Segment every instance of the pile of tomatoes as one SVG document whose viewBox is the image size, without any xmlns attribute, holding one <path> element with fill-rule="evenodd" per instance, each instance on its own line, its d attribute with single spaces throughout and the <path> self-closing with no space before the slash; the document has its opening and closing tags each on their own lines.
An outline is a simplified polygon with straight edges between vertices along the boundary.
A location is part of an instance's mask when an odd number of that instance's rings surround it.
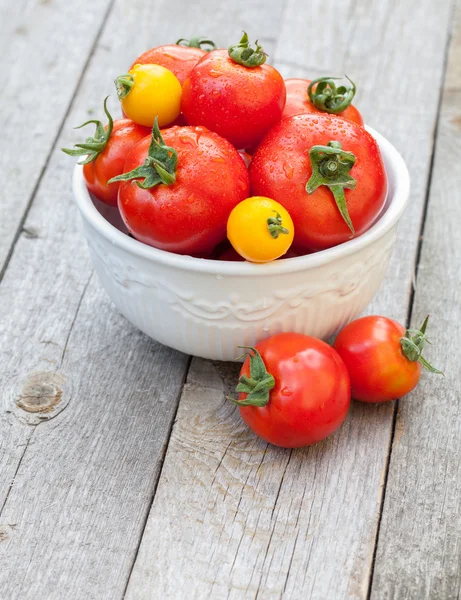
<svg viewBox="0 0 461 600">
<path fill-rule="evenodd" d="M 276 69 L 266 63 L 267 55 L 258 43 L 251 45 L 245 32 L 240 42 L 227 49 L 217 48 L 211 40 L 198 38 L 152 48 L 134 60 L 128 72 L 116 77 L 115 84 L 124 119 L 113 120 L 104 101 L 107 126 L 96 120 L 87 121 L 97 126 L 94 136 L 64 152 L 83 157 L 84 175 L 89 191 L 104 203 L 117 207 L 131 235 L 139 241 L 166 251 L 205 258 L 262 262 L 319 251 L 344 242 L 363 233 L 371 226 L 384 205 L 387 189 L 386 175 L 377 142 L 364 128 L 361 114 L 351 103 L 357 90 L 351 80 L 340 86 L 335 78 L 325 77 L 314 80 L 284 79 Z"/>
<path fill-rule="evenodd" d="M 81 157 L 87 187 L 97 199 L 118 209 L 132 237 L 165 251 L 212 259 L 263 262 L 314 252 L 338 245 L 365 232 L 380 214 L 387 192 L 387 181 L 380 150 L 374 138 L 364 129 L 362 116 L 352 103 L 357 88 L 351 80 L 340 86 L 335 78 L 287 79 L 266 62 L 266 54 L 258 42 L 252 47 L 245 32 L 240 42 L 227 49 L 218 49 L 210 39 L 196 38 L 153 48 L 134 60 L 128 72 L 116 78 L 115 84 L 124 117 L 114 121 L 104 101 L 107 124 L 91 119 L 96 128 L 94 135 L 65 153 Z M 248 348 L 237 388 L 240 413 L 251 429 L 268 442 L 289 448 L 314 444 L 334 432 L 345 419 L 351 398 L 371 403 L 392 400 L 410 392 L 419 382 L 421 366 L 438 373 L 422 356 L 427 318 L 420 330 L 406 331 L 401 325 L 384 317 L 363 317 L 343 328 L 332 347 L 322 341 L 302 334 L 284 333 L 264 340 L 254 348 Z"/>
</svg>

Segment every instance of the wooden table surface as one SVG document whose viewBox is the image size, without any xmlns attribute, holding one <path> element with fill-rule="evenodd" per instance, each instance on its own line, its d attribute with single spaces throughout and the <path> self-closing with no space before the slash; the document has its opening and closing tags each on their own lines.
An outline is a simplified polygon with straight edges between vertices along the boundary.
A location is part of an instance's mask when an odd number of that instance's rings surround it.
<svg viewBox="0 0 461 600">
<path fill-rule="evenodd" d="M 0 599 L 140 599 L 280 599 L 320 600 L 459 599 L 461 583 L 461 435 L 459 334 L 461 327 L 461 3 L 448 0 L 235 0 L 231 2 L 171 0 L 0 0 L 0 65 L 3 78 L 0 99 L 0 357 Z M 369 310 L 416 326 L 431 312 L 429 359 L 447 373 L 446 378 L 424 375 L 418 390 L 398 402 L 376 406 L 354 403 L 347 421 L 334 436 L 312 448 L 290 451 L 270 446 L 251 435 L 225 396 L 234 385 L 239 366 L 191 358 L 150 341 L 115 311 L 94 275 L 69 186 L 74 161 L 59 151 L 83 136 L 71 128 L 87 119 L 89 110 L 100 116 L 103 96 L 112 93 L 111 106 L 116 106 L 112 81 L 143 49 L 197 34 L 208 35 L 224 46 L 239 38 L 242 28 L 260 40 L 283 75 L 310 77 L 346 73 L 360 85 L 356 100 L 368 123 L 389 138 L 405 157 L 412 177 L 411 201 L 401 225 L 388 276 Z"/>
</svg>

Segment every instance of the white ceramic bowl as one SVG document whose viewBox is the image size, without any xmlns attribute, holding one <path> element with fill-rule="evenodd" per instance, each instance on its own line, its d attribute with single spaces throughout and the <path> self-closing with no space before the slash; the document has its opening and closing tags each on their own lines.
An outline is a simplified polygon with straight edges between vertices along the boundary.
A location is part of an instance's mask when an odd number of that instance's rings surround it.
<svg viewBox="0 0 461 600">
<path fill-rule="evenodd" d="M 336 247 L 309 255 L 262 264 L 205 260 L 165 252 L 146 245 L 126 235 L 121 224 L 114 227 L 100 212 L 110 215 L 111 209 L 97 208 L 85 186 L 81 165 L 76 167 L 73 180 L 74 195 L 83 219 L 85 233 L 95 268 L 103 286 L 118 309 L 131 323 L 157 341 L 186 353 L 211 359 L 232 360 L 239 354 L 237 345 L 253 345 L 263 338 L 281 331 L 300 332 L 322 338 L 327 338 L 364 310 L 379 288 L 387 267 L 396 235 L 397 224 L 405 208 L 409 194 L 409 176 L 405 163 L 394 147 L 378 133 L 368 128 L 380 145 L 388 177 L 388 195 L 385 208 L 373 226 L 361 236 Z"/>
</svg>

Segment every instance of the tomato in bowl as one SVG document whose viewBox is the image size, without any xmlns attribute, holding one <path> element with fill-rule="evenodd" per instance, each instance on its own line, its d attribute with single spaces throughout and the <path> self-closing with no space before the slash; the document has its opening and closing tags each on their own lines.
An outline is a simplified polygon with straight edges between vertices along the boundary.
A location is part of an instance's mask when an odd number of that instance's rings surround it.
<svg viewBox="0 0 461 600">
<path fill-rule="evenodd" d="M 119 311 L 135 326 L 157 341 L 186 353 L 211 359 L 232 360 L 237 356 L 236 346 L 253 346 L 262 339 L 282 331 L 298 332 L 320 338 L 327 338 L 361 313 L 370 302 L 383 280 L 395 240 L 398 222 L 404 211 L 409 195 L 409 175 L 403 159 L 394 147 L 376 131 L 366 128 L 379 144 L 388 180 L 388 192 L 385 206 L 374 224 L 364 233 L 337 246 L 303 256 L 261 264 L 215 260 L 175 254 L 152 247 L 128 236 L 119 225 L 115 226 L 100 211 L 86 187 L 81 166 L 77 165 L 74 172 L 73 187 L 75 199 L 83 218 L 84 229 L 96 271 L 103 286 Z"/>
</svg>

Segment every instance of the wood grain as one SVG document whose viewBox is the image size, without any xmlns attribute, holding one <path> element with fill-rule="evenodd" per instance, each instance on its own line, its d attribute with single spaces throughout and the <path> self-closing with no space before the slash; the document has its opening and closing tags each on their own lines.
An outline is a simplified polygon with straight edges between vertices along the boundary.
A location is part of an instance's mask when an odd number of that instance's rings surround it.
<svg viewBox="0 0 461 600">
<path fill-rule="evenodd" d="M 412 327 L 420 326 L 425 315 L 430 312 L 432 316 L 428 334 L 433 345 L 426 348 L 426 356 L 447 373 L 445 378 L 423 373 L 421 384 L 412 395 L 399 401 L 397 430 L 393 446 L 371 596 L 372 600 L 396 599 L 403 600 L 456 599 L 460 597 L 461 583 L 461 522 L 460 515 L 461 479 L 460 459 L 461 451 L 461 411 L 459 401 L 461 393 L 458 339 L 460 332 L 460 311 L 461 249 L 459 233 L 461 226 L 460 188 L 461 184 L 461 72 L 459 67 L 461 44 L 461 4 L 458 0 L 455 30 L 451 48 L 436 144 L 436 150 L 421 257 L 417 279 Z"/>
<path fill-rule="evenodd" d="M 2 35 L 0 39 L 0 70 L 8 80 L 2 87 L 0 102 L 0 170 L 2 174 L 2 190 L 0 196 L 0 275 L 8 257 L 25 214 L 48 159 L 49 155 L 68 109 L 87 59 L 91 52 L 100 27 L 113 0 L 81 0 L 74 2 L 63 0 L 35 0 L 2 3 L 0 17 L 2 24 Z"/>
<path fill-rule="evenodd" d="M 0 444 L 0 596 L 7 598 L 121 598 L 134 558 L 158 478 L 158 473 L 189 359 L 146 339 L 115 313 L 94 277 L 77 216 L 69 185 L 74 162 L 58 149 L 82 138 L 82 131 L 73 131 L 71 127 L 88 119 L 88 110 L 99 116 L 105 94 L 113 92 L 113 80 L 142 49 L 197 33 L 220 32 L 222 44 L 239 36 L 242 25 L 250 29 L 254 9 L 247 10 L 243 1 L 218 8 L 210 0 L 202 6 L 203 13 L 179 0 L 156 2 L 126 0 L 116 2 L 92 56 L 46 168 L 0 288 L 0 363 L 1 367 Z M 261 14 L 258 20 L 267 32 L 266 45 L 274 46 L 279 10 Z M 55 48 L 58 38 L 47 35 L 48 43 Z M 4 200 L 14 207 L 13 197 L 5 196 Z M 52 123 L 60 117 L 56 106 Z M 163 22 L 161 30 L 152 24 Z M 113 97 L 109 106 L 117 106 Z"/>
<path fill-rule="evenodd" d="M 367 598 L 379 515 L 392 431 L 393 406 L 353 406 L 349 419 L 335 436 L 314 448 L 291 452 L 272 448 L 254 438 L 241 424 L 235 410 L 224 399 L 229 381 L 236 382 L 236 365 L 213 365 L 194 359 L 173 432 L 157 492 L 127 592 L 128 600 L 156 597 L 176 598 L 187 592 L 187 598 L 262 598 L 319 599 Z M 312 2 L 302 8 L 293 0 L 288 0 L 275 53 L 276 63 L 286 76 L 347 73 L 362 83 L 358 102 L 369 123 L 389 137 L 405 155 L 413 178 L 411 206 L 400 229 L 399 240 L 386 284 L 370 309 L 406 321 L 427 184 L 449 26 L 450 3 L 412 2 Z M 424 104 L 414 104 L 414 97 L 424 97 Z"/>
</svg>

